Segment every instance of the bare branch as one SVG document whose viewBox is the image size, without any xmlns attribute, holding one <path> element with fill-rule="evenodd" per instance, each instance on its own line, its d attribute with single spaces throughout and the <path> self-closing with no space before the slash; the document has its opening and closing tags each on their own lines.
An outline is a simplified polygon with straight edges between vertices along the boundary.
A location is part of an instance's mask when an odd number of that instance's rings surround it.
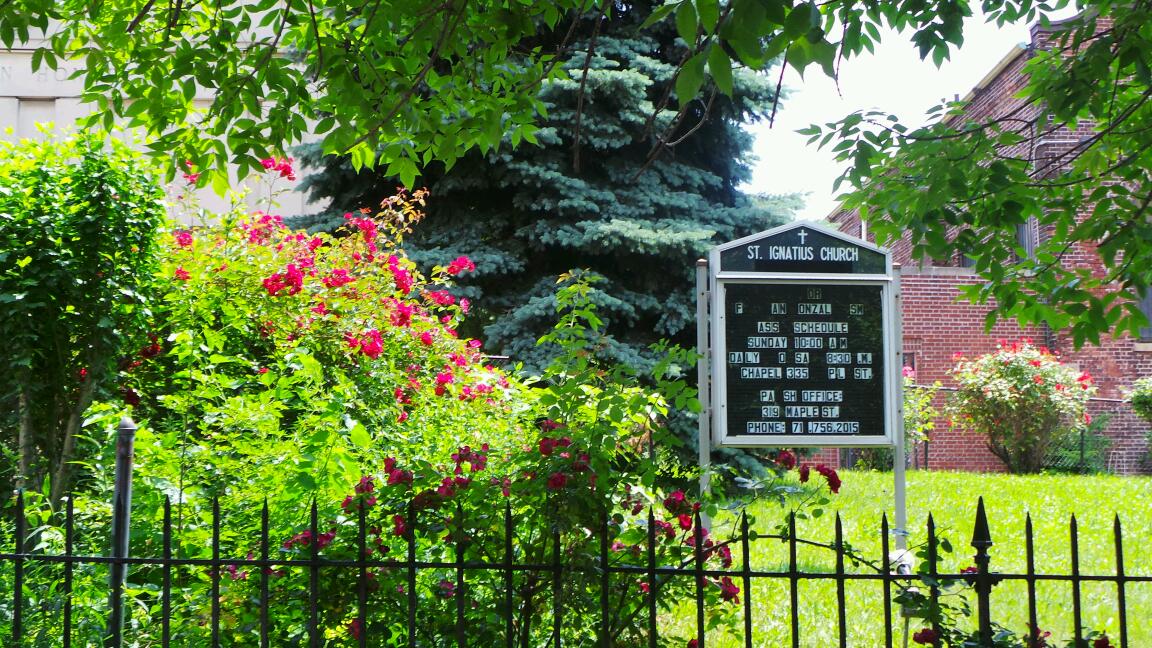
<svg viewBox="0 0 1152 648">
<path fill-rule="evenodd" d="M 54 504 L 61 500 L 71 485 L 71 476 L 75 454 L 76 438 L 80 431 L 84 413 L 92 402 L 96 380 L 96 375 L 89 375 L 81 387 L 76 401 L 71 409 L 64 431 L 64 436 L 57 460 L 56 471 L 51 483 L 50 501 Z"/>
<path fill-rule="evenodd" d="M 126 29 L 126 33 L 133 33 L 143 19 L 151 9 L 154 6 L 155 0 L 148 0 L 146 3 L 132 20 Z"/>
<path fill-rule="evenodd" d="M 182 11 L 183 0 L 175 0 L 175 4 L 170 13 L 164 34 L 164 41 L 168 42 L 172 30 L 178 25 L 180 16 Z"/>
<path fill-rule="evenodd" d="M 773 127 L 775 118 L 780 102 L 783 82 L 787 66 L 789 50 L 786 47 L 781 63 L 781 70 L 776 87 L 774 92 L 772 108 L 769 120 L 769 130 Z"/>
<path fill-rule="evenodd" d="M 714 88 L 710 93 L 709 98 L 700 120 L 693 126 L 685 132 L 682 136 L 675 140 L 665 144 L 666 147 L 673 147 L 681 143 L 698 130 L 707 122 L 718 90 Z"/>
<path fill-rule="evenodd" d="M 1031 175 L 1035 177 L 1041 177 L 1047 172 L 1064 165 L 1066 159 L 1074 160 L 1106 136 L 1112 133 L 1152 97 L 1152 86 L 1144 91 L 1139 100 L 1129 106 L 1114 120 L 1104 128 L 1089 137 L 1082 140 L 1053 158 L 1045 165 L 1036 169 Z"/>
<path fill-rule="evenodd" d="M 671 80 L 667 83 L 663 94 L 660 99 L 654 106 L 646 121 L 644 130 L 647 135 L 652 135 L 656 117 L 661 111 L 665 109 L 670 101 L 675 79 L 693 53 L 691 47 L 683 56 L 677 65 L 676 70 Z"/>
<path fill-rule="evenodd" d="M 312 26 L 315 34 L 317 53 L 317 63 L 315 67 L 312 79 L 314 83 L 318 80 L 320 72 L 323 67 L 324 53 L 320 30 L 318 24 L 314 5 L 312 0 L 308 0 L 308 7 Z"/>
<path fill-rule="evenodd" d="M 580 154 L 581 150 L 580 140 L 586 84 L 590 68 L 591 61 L 594 56 L 598 36 L 603 22 L 602 18 L 598 17 L 595 23 L 585 58 L 578 93 L 574 129 L 573 152 L 573 172 L 579 175 L 581 166 Z"/>
</svg>

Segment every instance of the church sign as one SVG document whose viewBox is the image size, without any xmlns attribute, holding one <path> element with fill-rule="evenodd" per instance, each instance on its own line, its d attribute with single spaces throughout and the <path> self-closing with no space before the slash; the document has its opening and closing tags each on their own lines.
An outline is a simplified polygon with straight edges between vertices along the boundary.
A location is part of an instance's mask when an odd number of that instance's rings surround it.
<svg viewBox="0 0 1152 648">
<path fill-rule="evenodd" d="M 709 259 L 708 274 L 712 440 L 716 446 L 814 447 L 895 446 L 901 361 L 896 318 L 896 287 L 889 253 L 866 242 L 811 223 L 794 223 L 714 248 Z"/>
</svg>

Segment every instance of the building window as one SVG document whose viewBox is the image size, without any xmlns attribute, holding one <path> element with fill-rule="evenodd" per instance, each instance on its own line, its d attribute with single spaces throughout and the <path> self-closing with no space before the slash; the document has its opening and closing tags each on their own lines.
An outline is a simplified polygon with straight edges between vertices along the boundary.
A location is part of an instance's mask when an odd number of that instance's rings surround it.
<svg viewBox="0 0 1152 648">
<path fill-rule="evenodd" d="M 902 366 L 914 370 L 916 369 L 916 352 L 911 352 L 906 351 L 902 353 Z"/>
<path fill-rule="evenodd" d="M 1016 226 L 1016 244 L 1024 253 L 1019 256 L 1020 260 L 1033 258 L 1035 254 L 1036 240 L 1034 235 L 1035 229 L 1035 221 L 1030 218 L 1027 221 Z"/>
<path fill-rule="evenodd" d="M 1139 330 L 1139 339 L 1143 342 L 1152 342 L 1152 288 L 1146 288 L 1139 302 L 1139 308 L 1145 316 L 1150 322 L 1147 326 L 1143 327 Z"/>
</svg>

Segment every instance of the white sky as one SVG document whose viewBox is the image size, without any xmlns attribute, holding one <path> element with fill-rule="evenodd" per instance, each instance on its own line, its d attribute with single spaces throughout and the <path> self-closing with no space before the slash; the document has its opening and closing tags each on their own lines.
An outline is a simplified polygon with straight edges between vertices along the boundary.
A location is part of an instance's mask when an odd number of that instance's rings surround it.
<svg viewBox="0 0 1152 648">
<path fill-rule="evenodd" d="M 965 95 L 1016 46 L 1028 41 L 1028 26 L 1023 24 L 1000 28 L 983 22 L 983 18 L 971 18 L 965 27 L 966 43 L 937 69 L 930 61 L 921 61 L 907 34 L 885 33 L 875 53 L 844 61 L 841 66 L 839 93 L 833 81 L 816 68 L 809 70 L 803 80 L 791 67 L 786 73 L 783 84 L 792 93 L 779 109 L 773 128 L 769 129 L 766 122 L 751 128 L 756 138 L 754 153 L 759 159 L 754 165 L 753 180 L 743 188 L 750 193 L 807 193 L 805 208 L 798 213 L 802 219 L 822 219 L 837 205 L 831 186 L 841 170 L 828 150 L 819 151 L 794 131 L 812 124 L 837 120 L 859 109 L 881 109 L 898 115 L 905 124 L 918 125 L 924 122 L 925 111 L 942 100 Z"/>
</svg>

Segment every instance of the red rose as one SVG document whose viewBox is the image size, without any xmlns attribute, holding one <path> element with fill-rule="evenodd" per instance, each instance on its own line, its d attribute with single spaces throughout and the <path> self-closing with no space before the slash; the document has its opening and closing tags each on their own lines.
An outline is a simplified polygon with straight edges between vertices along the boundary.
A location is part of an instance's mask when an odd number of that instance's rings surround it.
<svg viewBox="0 0 1152 648">
<path fill-rule="evenodd" d="M 938 640 L 939 636 L 937 632 L 931 628 L 924 628 L 913 634 L 913 641 L 920 644 L 928 645 L 932 645 Z"/>
</svg>

